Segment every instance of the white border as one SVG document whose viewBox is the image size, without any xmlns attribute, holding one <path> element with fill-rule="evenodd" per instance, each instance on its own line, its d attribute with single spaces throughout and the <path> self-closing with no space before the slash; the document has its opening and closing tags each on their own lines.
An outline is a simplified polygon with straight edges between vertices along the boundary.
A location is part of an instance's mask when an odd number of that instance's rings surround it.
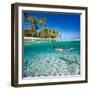
<svg viewBox="0 0 90 90">
<path fill-rule="evenodd" d="M 18 83 L 21 84 L 39 83 L 54 82 L 63 82 L 67 81 L 65 82 L 70 81 L 76 81 L 85 80 L 85 10 L 80 10 L 68 9 L 50 8 L 35 7 L 31 6 L 33 7 L 27 7 L 23 6 L 25 7 L 19 6 L 18 9 L 18 15 L 19 13 L 18 22 L 19 20 L 18 29 L 18 35 L 19 33 L 18 44 L 19 48 L 18 49 L 18 55 L 19 53 L 18 58 L 18 65 L 19 63 L 18 72 Z M 80 32 L 81 36 L 80 34 L 81 40 L 81 58 L 80 56 L 81 60 L 81 75 L 79 76 L 67 77 L 55 78 L 51 78 L 47 79 L 49 78 L 43 79 L 44 78 L 40 79 L 31 79 L 33 80 L 22 79 L 22 10 L 29 10 L 38 11 L 42 11 L 57 12 L 61 12 L 76 13 L 81 13 L 81 19 L 80 17 L 81 21 L 80 25 L 81 27 L 80 26 L 81 30 L 81 34 Z"/>
</svg>

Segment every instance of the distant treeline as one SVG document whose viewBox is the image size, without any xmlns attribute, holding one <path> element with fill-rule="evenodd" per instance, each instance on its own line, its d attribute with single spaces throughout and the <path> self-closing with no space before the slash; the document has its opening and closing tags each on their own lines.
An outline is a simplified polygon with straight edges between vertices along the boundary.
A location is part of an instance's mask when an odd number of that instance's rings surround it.
<svg viewBox="0 0 90 90">
<path fill-rule="evenodd" d="M 56 38 L 58 34 L 59 33 L 54 30 L 51 30 L 46 28 L 44 29 L 43 29 L 40 31 L 39 32 L 26 29 L 25 31 L 24 29 L 24 36 L 30 37 L 28 36 L 32 37 L 36 37 L 47 38 Z"/>
</svg>

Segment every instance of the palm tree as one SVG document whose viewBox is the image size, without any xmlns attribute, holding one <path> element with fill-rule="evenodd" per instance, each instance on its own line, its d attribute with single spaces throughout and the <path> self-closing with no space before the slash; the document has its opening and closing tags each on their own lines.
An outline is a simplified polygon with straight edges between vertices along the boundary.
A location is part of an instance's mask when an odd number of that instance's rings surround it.
<svg viewBox="0 0 90 90">
<path fill-rule="evenodd" d="M 30 16 L 30 21 L 31 29 L 34 33 L 35 32 L 37 28 L 38 21 L 36 17 L 32 16 L 31 18 Z"/>
<path fill-rule="evenodd" d="M 48 28 L 45 28 L 43 29 L 44 33 L 44 38 L 48 38 Z"/>
<path fill-rule="evenodd" d="M 46 21 L 46 20 L 47 19 L 43 18 L 38 19 L 37 17 L 33 16 L 29 16 L 28 13 L 24 13 L 24 17 L 25 21 L 30 23 L 30 30 L 26 30 L 28 29 L 24 30 L 24 35 L 27 36 L 37 37 L 48 38 L 56 38 L 58 36 L 58 32 L 52 29 L 50 29 L 47 27 L 46 26 L 47 26 Z M 37 32 L 37 29 L 43 29 L 39 32 Z M 41 27 L 43 27 L 44 25 L 44 28 Z"/>
<path fill-rule="evenodd" d="M 29 14 L 28 13 L 24 13 L 24 20 L 27 22 L 29 22 L 30 18 L 29 20 Z"/>
<path fill-rule="evenodd" d="M 26 29 L 24 32 L 25 37 L 26 36 L 30 36 L 30 32 L 29 31 L 31 30 Z"/>
<path fill-rule="evenodd" d="M 38 36 L 36 34 L 36 30 L 40 28 L 45 25 L 46 25 L 46 19 L 42 18 L 44 19 L 37 19 L 37 17 L 33 16 L 29 16 L 28 13 L 24 13 L 24 18 L 26 22 L 30 22 L 30 32 L 33 34 L 30 36 Z"/>
<path fill-rule="evenodd" d="M 42 18 L 43 19 L 39 19 L 38 22 L 41 26 L 45 26 L 46 27 L 47 26 L 46 21 L 46 19 Z"/>
</svg>

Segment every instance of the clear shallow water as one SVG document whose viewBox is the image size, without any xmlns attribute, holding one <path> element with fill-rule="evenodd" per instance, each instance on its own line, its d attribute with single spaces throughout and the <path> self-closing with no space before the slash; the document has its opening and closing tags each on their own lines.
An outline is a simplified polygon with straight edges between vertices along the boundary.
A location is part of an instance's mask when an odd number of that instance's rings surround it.
<svg viewBox="0 0 90 90">
<path fill-rule="evenodd" d="M 79 75 L 80 73 L 80 41 L 68 41 L 64 42 L 42 42 L 34 43 L 36 42 L 32 43 L 24 43 L 24 77 L 35 77 L 46 76 L 44 77 L 49 76 L 63 76 L 68 75 L 66 76 L 75 75 Z M 64 49 L 65 51 L 65 53 L 61 53 L 58 51 L 57 51 L 53 48 L 56 48 L 54 47 Z"/>
</svg>

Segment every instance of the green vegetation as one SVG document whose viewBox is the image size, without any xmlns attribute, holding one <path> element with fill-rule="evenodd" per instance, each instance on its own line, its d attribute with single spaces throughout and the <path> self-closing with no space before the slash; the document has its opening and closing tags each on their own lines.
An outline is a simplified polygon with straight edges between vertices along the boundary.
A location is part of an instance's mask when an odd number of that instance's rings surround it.
<svg viewBox="0 0 90 90">
<path fill-rule="evenodd" d="M 59 33 L 54 30 L 48 29 L 49 28 L 45 28 L 43 29 L 39 32 L 39 36 L 43 38 L 56 38 L 58 34 Z"/>
<path fill-rule="evenodd" d="M 41 19 L 37 19 L 39 18 L 32 16 L 33 17 L 29 17 L 29 16 L 25 14 L 24 17 L 24 18 L 26 21 L 27 22 L 31 23 L 30 24 L 30 29 L 28 30 L 29 29 L 24 30 L 24 36 L 31 37 L 35 37 L 48 38 L 56 38 L 58 36 L 58 32 L 47 27 L 46 21 L 47 20 L 43 18 Z M 39 28 L 40 31 L 38 31 Z"/>
</svg>

